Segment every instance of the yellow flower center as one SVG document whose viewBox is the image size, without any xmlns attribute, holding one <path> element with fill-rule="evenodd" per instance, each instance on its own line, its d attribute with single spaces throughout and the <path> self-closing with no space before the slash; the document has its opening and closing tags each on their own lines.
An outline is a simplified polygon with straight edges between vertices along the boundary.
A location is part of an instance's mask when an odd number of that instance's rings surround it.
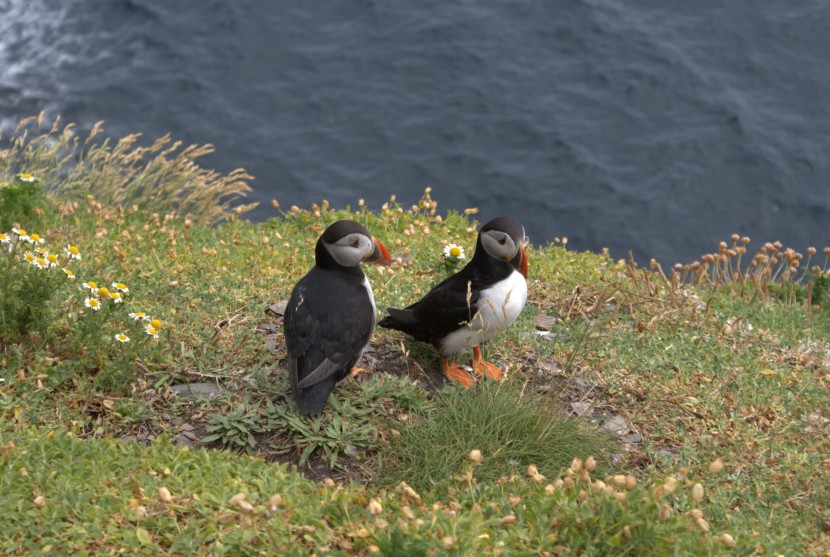
<svg viewBox="0 0 830 557">
<path fill-rule="evenodd" d="M 39 241 L 40 239 L 40 238 L 39 234 L 33 233 L 35 234 L 31 234 L 30 238 L 34 241 Z"/>
<path fill-rule="evenodd" d="M 91 299 L 89 303 L 90 306 L 93 307 L 97 307 L 99 304 L 98 300 L 92 299 Z"/>
<path fill-rule="evenodd" d="M 48 255 L 47 256 L 47 260 L 51 263 L 57 263 L 57 256 L 54 254 L 50 254 Z"/>
<path fill-rule="evenodd" d="M 27 234 L 25 230 L 21 229 L 19 229 L 18 232 L 19 235 L 22 236 L 27 236 Z"/>
<path fill-rule="evenodd" d="M 23 174 L 21 174 L 21 178 L 25 180 L 29 180 L 32 179 L 33 176 L 31 174 L 25 173 Z"/>
<path fill-rule="evenodd" d="M 74 255 L 78 255 L 79 251 L 77 247 L 75 246 L 70 246 L 68 249 L 69 252 Z"/>
<path fill-rule="evenodd" d="M 150 321 L 150 326 L 156 331 L 162 328 L 162 324 L 160 320 L 156 319 L 154 319 Z"/>
<path fill-rule="evenodd" d="M 101 287 L 103 288 L 98 289 L 97 294 L 102 297 L 109 297 L 110 295 L 109 290 L 105 287 Z"/>
<path fill-rule="evenodd" d="M 126 285 L 122 283 L 116 283 L 116 288 L 122 290 L 126 289 Z"/>
<path fill-rule="evenodd" d="M 450 256 L 457 258 L 461 256 L 461 250 L 458 246 L 454 246 L 449 249 Z"/>
<path fill-rule="evenodd" d="M 87 286 L 91 289 L 97 290 L 97 283 L 91 281 L 87 283 Z"/>
</svg>

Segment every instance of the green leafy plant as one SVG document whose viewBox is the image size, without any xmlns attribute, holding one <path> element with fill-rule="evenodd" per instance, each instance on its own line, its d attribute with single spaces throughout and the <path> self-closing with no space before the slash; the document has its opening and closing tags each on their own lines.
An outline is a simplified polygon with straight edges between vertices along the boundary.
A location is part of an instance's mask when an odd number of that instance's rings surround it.
<svg viewBox="0 0 830 557">
<path fill-rule="evenodd" d="M 224 413 L 218 412 L 208 415 L 208 422 L 205 429 L 209 434 L 201 440 L 205 443 L 220 442 L 226 447 L 236 450 L 251 452 L 255 449 L 257 442 L 255 434 L 264 432 L 269 429 L 266 421 L 258 408 L 250 407 L 246 404 L 242 404 Z"/>
<path fill-rule="evenodd" d="M 10 183 L 0 183 L 0 230 L 7 230 L 12 228 L 15 224 L 34 221 L 36 217 L 36 210 L 46 205 L 46 199 L 41 189 L 38 185 L 39 179 L 28 173 L 16 174 Z"/>
</svg>

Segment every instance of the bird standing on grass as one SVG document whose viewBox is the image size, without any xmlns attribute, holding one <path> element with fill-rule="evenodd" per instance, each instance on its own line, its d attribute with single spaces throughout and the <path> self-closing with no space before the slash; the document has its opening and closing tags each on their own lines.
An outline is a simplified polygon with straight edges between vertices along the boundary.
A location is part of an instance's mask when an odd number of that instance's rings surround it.
<svg viewBox="0 0 830 557">
<path fill-rule="evenodd" d="M 483 360 L 479 345 L 507 329 L 516 319 L 525 306 L 527 295 L 527 260 L 524 248 L 526 241 L 523 227 L 512 218 L 500 217 L 490 221 L 481 228 L 472 260 L 461 270 L 435 286 L 419 301 L 403 309 L 387 308 L 389 315 L 379 322 L 382 327 L 403 331 L 418 340 L 432 344 L 442 356 L 442 369 L 446 377 L 470 388 L 476 380 L 462 366 L 449 364 L 449 356 L 465 350 L 473 349 L 473 371 L 499 381 L 503 376 L 502 370 Z"/>
<path fill-rule="evenodd" d="M 369 340 L 375 324 L 376 309 L 371 286 L 360 267 L 361 262 L 387 264 L 391 262 L 390 252 L 361 225 L 355 221 L 341 220 L 330 225 L 319 238 L 315 248 L 316 264 L 294 287 L 284 314 L 284 331 L 288 355 L 288 367 L 292 391 L 300 413 L 308 415 L 319 413 L 335 385 L 349 374 L 361 355 Z"/>
</svg>

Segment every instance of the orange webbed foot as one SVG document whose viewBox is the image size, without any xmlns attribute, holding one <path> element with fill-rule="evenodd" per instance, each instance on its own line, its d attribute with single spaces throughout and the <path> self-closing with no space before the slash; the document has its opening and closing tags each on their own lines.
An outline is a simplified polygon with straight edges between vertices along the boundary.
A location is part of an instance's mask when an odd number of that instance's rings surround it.
<svg viewBox="0 0 830 557">
<path fill-rule="evenodd" d="M 484 375 L 493 380 L 500 381 L 503 379 L 504 375 L 503 371 L 496 366 L 482 359 L 480 348 L 478 347 L 474 347 L 473 352 L 473 367 L 476 373 L 480 375 Z"/>
<path fill-rule="evenodd" d="M 353 367 L 350 373 L 350 377 L 352 378 L 356 377 L 359 373 L 367 371 L 364 369 L 366 368 L 358 367 Z"/>
<path fill-rule="evenodd" d="M 475 378 L 469 374 L 463 366 L 457 365 L 451 365 L 446 358 L 442 358 L 442 369 L 445 376 L 450 380 L 461 384 L 466 388 L 472 388 L 475 384 Z"/>
</svg>

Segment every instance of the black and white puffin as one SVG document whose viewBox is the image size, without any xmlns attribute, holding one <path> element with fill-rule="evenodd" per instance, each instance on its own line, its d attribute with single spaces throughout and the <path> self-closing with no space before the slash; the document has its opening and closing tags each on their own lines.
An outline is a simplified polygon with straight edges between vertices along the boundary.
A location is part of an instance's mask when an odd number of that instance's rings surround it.
<svg viewBox="0 0 830 557">
<path fill-rule="evenodd" d="M 389 315 L 379 322 L 382 327 L 403 331 L 417 340 L 433 344 L 442 356 L 442 368 L 446 377 L 471 388 L 475 380 L 462 366 L 449 364 L 448 357 L 464 350 L 473 349 L 473 368 L 475 372 L 499 380 L 504 375 L 500 369 L 482 359 L 479 345 L 507 329 L 516 319 L 525 306 L 527 295 L 527 258 L 524 250 L 525 242 L 524 228 L 515 220 L 505 217 L 498 217 L 485 224 L 479 232 L 474 256 L 464 268 L 432 288 L 421 300 L 403 309 L 387 308 Z"/>
<path fill-rule="evenodd" d="M 319 412 L 337 383 L 348 375 L 360 357 L 371 336 L 376 320 L 376 309 L 372 289 L 360 266 L 361 262 L 387 264 L 391 262 L 390 252 L 361 225 L 355 221 L 341 220 L 330 225 L 319 238 L 315 248 L 316 264 L 294 287 L 284 314 L 284 333 L 287 347 L 289 375 L 293 394 L 301 414 L 311 415 Z"/>
</svg>

